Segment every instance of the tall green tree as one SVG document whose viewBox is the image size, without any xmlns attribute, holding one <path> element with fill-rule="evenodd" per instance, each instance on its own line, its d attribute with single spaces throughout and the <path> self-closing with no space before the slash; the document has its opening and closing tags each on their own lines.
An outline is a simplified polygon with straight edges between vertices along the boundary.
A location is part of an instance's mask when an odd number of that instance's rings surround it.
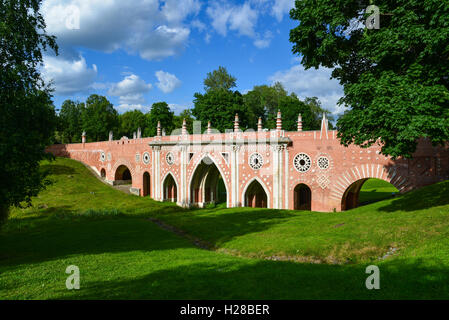
<svg viewBox="0 0 449 320">
<path fill-rule="evenodd" d="M 282 117 L 282 126 L 283 130 L 292 131 L 297 131 L 297 123 L 298 115 L 301 113 L 302 118 L 303 130 L 314 130 L 319 129 L 319 124 L 316 123 L 314 114 L 312 112 L 309 106 L 302 101 L 299 100 L 296 95 L 293 94 L 288 96 L 280 97 L 279 100 L 278 110 L 281 111 Z M 270 114 L 268 119 L 268 123 L 267 127 L 274 128 L 276 125 L 277 111 L 276 114 Z"/>
<path fill-rule="evenodd" d="M 82 114 L 82 128 L 86 133 L 88 141 L 104 141 L 109 139 L 109 131 L 117 131 L 118 127 L 118 114 L 111 103 L 107 99 L 106 97 L 94 94 L 90 96 L 86 101 L 84 110 Z"/>
<path fill-rule="evenodd" d="M 207 76 L 204 81 L 204 87 L 205 91 L 220 89 L 229 90 L 236 87 L 236 78 L 228 73 L 227 69 L 223 66 L 219 66 L 217 70 L 207 73 Z"/>
<path fill-rule="evenodd" d="M 19 206 L 31 203 L 31 197 L 36 196 L 46 185 L 45 173 L 40 170 L 39 162 L 47 156 L 44 149 L 53 139 L 56 126 L 56 117 L 54 107 L 51 101 L 51 91 L 49 86 L 45 84 L 39 72 L 38 68 L 42 61 L 42 51 L 47 49 L 54 50 L 57 54 L 57 46 L 54 37 L 47 35 L 45 30 L 46 26 L 43 18 L 39 11 L 41 0 L 1 0 L 0 5 L 0 158 L 0 225 L 5 222 L 8 216 L 10 206 Z"/>
<path fill-rule="evenodd" d="M 438 0 L 406 0 L 394 1 L 380 0 L 375 2 L 380 11 L 380 29 L 373 29 L 353 27 L 358 23 L 363 25 L 371 12 L 360 14 L 371 2 L 344 0 L 340 1 L 318 0 L 295 1 L 295 8 L 290 11 L 291 18 L 298 21 L 299 25 L 290 31 L 290 40 L 293 44 L 293 52 L 302 56 L 301 61 L 306 69 L 322 67 L 333 68 L 332 77 L 338 79 L 344 88 L 344 96 L 340 101 L 349 108 L 338 120 L 338 135 L 343 145 L 355 144 L 365 147 L 379 141 L 384 155 L 410 157 L 415 150 L 419 138 L 426 137 L 436 144 L 449 141 L 449 2 Z"/>
<path fill-rule="evenodd" d="M 235 114 L 239 114 L 240 127 L 243 131 L 247 128 L 249 123 L 248 114 L 244 108 L 243 97 L 238 91 L 233 92 L 225 89 L 208 90 L 205 94 L 195 93 L 194 106 L 192 113 L 195 118 L 201 122 L 202 130 L 207 127 L 208 121 L 211 121 L 212 127 L 224 133 L 226 129 L 233 129 Z"/>
<path fill-rule="evenodd" d="M 67 100 L 62 103 L 61 109 L 59 113 L 59 132 L 63 143 L 67 143 L 80 142 L 81 138 L 82 126 L 82 114 L 84 110 L 84 103 L 76 102 L 71 100 Z"/>
<path fill-rule="evenodd" d="M 144 134 L 147 123 L 145 114 L 138 110 L 131 110 L 133 111 L 128 111 L 118 116 L 119 118 L 119 131 L 118 133 L 120 137 L 123 136 L 132 137 L 134 132 L 138 133 L 137 132 L 139 127 Z"/>
<path fill-rule="evenodd" d="M 183 121 L 185 118 L 186 122 L 187 130 L 189 133 L 193 133 L 193 123 L 194 119 L 192 115 L 192 111 L 190 109 L 186 109 L 182 111 L 179 116 L 174 116 L 173 122 L 174 126 L 175 129 L 182 128 Z"/>
<path fill-rule="evenodd" d="M 173 123 L 174 113 L 170 109 L 166 102 L 158 102 L 153 104 L 150 111 L 146 115 L 146 123 L 145 136 L 155 136 L 157 133 L 157 124 L 160 120 L 162 129 L 166 131 L 166 135 L 170 135 L 175 128 Z"/>
<path fill-rule="evenodd" d="M 335 119 L 331 112 L 328 110 L 322 107 L 322 105 L 320 101 L 317 97 L 305 97 L 304 102 L 309 108 L 313 116 L 314 121 L 312 125 L 313 129 L 320 129 L 322 117 L 324 113 L 329 121 L 329 127 L 330 129 L 334 129 L 332 123 Z"/>
<path fill-rule="evenodd" d="M 268 128 L 274 128 L 275 124 L 271 120 L 276 117 L 281 97 L 282 98 L 287 97 L 287 91 L 283 87 L 281 83 L 277 82 L 271 86 L 263 85 L 254 86 L 252 90 L 247 92 L 244 97 L 245 108 L 249 118 L 249 126 L 253 128 L 257 128 L 257 121 L 260 116 L 264 122 L 264 126 Z"/>
</svg>

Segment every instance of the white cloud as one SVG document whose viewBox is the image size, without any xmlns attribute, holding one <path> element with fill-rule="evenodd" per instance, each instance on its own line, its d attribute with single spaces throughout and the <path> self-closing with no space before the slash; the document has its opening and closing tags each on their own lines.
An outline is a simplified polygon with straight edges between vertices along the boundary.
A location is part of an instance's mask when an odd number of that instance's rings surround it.
<svg viewBox="0 0 449 320">
<path fill-rule="evenodd" d="M 330 79 L 332 70 L 327 68 L 313 69 L 305 70 L 303 66 L 299 65 L 296 65 L 287 70 L 279 71 L 267 78 L 273 83 L 278 82 L 282 83 L 289 92 L 295 92 L 301 100 L 307 97 L 318 97 L 322 103 L 323 107 L 329 110 L 334 114 L 338 114 L 342 112 L 344 107 L 336 105 L 340 97 L 342 97 L 343 93 L 342 87 L 336 79 Z"/>
<path fill-rule="evenodd" d="M 181 85 L 181 81 L 173 74 L 160 70 L 155 73 L 155 74 L 159 82 L 156 84 L 159 89 L 165 93 L 169 93 L 171 92 Z"/>
<path fill-rule="evenodd" d="M 165 0 L 165 4 L 162 8 L 162 12 L 165 16 L 168 22 L 172 22 L 181 23 L 185 18 L 187 16 L 191 14 L 195 15 L 199 13 L 201 6 L 200 2 L 196 0 L 185 0 L 181 1 L 177 0 Z"/>
<path fill-rule="evenodd" d="M 200 6 L 198 0 L 187 0 L 180 2 L 173 0 L 167 0 L 162 7 L 158 0 L 135 0 L 131 1 L 113 0 L 43 0 L 42 11 L 47 24 L 47 32 L 56 36 L 63 55 L 77 56 L 76 51 L 72 48 L 83 47 L 108 52 L 112 52 L 119 49 L 123 49 L 129 52 L 137 52 L 143 59 L 156 60 L 177 54 L 184 48 L 190 34 L 190 30 L 184 23 L 187 18 L 198 13 Z M 76 6 L 79 10 L 79 30 L 71 30 L 66 27 L 67 14 L 63 14 L 68 6 Z"/>
<path fill-rule="evenodd" d="M 74 60 L 67 60 L 60 58 L 49 56 L 45 56 L 42 71 L 43 78 L 48 82 L 53 81 L 53 85 L 55 89 L 55 94 L 60 95 L 67 95 L 89 91 L 91 89 L 98 72 L 97 67 L 94 63 L 91 68 L 87 65 L 85 59 L 81 56 Z"/>
<path fill-rule="evenodd" d="M 294 4 L 295 0 L 275 0 L 274 3 L 272 10 L 273 15 L 275 16 L 279 23 L 283 20 L 283 16 L 289 12 L 294 6 Z"/>
<path fill-rule="evenodd" d="M 193 20 L 191 24 L 192 26 L 193 27 L 197 29 L 201 32 L 205 31 L 207 28 L 207 27 L 204 23 L 197 19 Z"/>
<path fill-rule="evenodd" d="M 223 3 L 215 2 L 205 10 L 212 21 L 212 26 L 220 35 L 226 36 L 228 28 L 231 30 L 235 31 L 240 35 L 245 35 L 250 37 L 254 37 L 255 33 L 254 29 L 259 15 L 258 11 L 252 8 L 249 2 L 246 2 L 242 5 L 232 5 L 228 3 Z"/>
<path fill-rule="evenodd" d="M 147 113 L 151 108 L 150 106 L 139 104 L 122 104 L 113 107 L 120 113 L 123 113 L 127 111 L 134 110 L 139 110 L 144 113 Z"/>
<path fill-rule="evenodd" d="M 152 85 L 147 83 L 136 75 L 132 74 L 127 76 L 121 81 L 113 85 L 108 92 L 111 96 L 115 96 L 119 97 L 120 105 L 140 105 L 146 102 L 143 95 L 151 90 Z"/>
<path fill-rule="evenodd" d="M 273 37 L 273 35 L 271 31 L 266 31 L 263 37 L 259 37 L 254 41 L 254 45 L 258 48 L 261 49 L 269 47 L 270 44 Z"/>
</svg>

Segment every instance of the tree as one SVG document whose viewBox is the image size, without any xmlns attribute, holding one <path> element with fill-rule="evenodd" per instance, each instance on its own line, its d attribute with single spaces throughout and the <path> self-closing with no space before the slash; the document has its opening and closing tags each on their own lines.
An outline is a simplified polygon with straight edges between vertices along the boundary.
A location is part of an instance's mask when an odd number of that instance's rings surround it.
<svg viewBox="0 0 449 320">
<path fill-rule="evenodd" d="M 253 90 L 250 91 L 244 96 L 245 108 L 248 113 L 249 123 L 249 127 L 256 128 L 258 117 L 261 117 L 267 128 L 274 128 L 275 124 L 268 120 L 276 117 L 279 106 L 279 102 L 282 97 L 287 97 L 287 91 L 283 87 L 281 83 L 278 82 L 271 86 L 265 85 L 254 86 Z"/>
<path fill-rule="evenodd" d="M 119 130 L 118 134 L 121 136 L 125 136 L 132 137 L 134 132 L 138 133 L 137 132 L 140 127 L 142 134 L 145 130 L 146 126 L 146 119 L 145 114 L 138 110 L 131 110 L 133 111 L 128 111 L 118 116 L 119 118 Z"/>
<path fill-rule="evenodd" d="M 118 127 L 118 115 L 112 104 L 108 101 L 106 97 L 94 94 L 89 96 L 86 102 L 85 108 L 82 114 L 82 128 L 86 133 L 88 141 L 103 141 L 108 140 L 110 130 L 111 131 L 117 131 Z"/>
<path fill-rule="evenodd" d="M 45 173 L 40 170 L 39 164 L 41 160 L 50 157 L 45 152 L 45 146 L 49 144 L 53 138 L 56 125 L 56 117 L 54 107 L 51 101 L 51 89 L 43 80 L 38 71 L 38 67 L 42 62 L 42 51 L 48 49 L 54 50 L 57 55 L 58 49 L 54 37 L 46 34 L 45 30 L 46 26 L 43 18 L 39 11 L 41 0 L 1 0 L 0 5 L 0 104 L 1 108 L 0 117 L 0 183 L 0 225 L 5 222 L 8 216 L 10 206 L 31 205 L 31 197 L 35 196 L 49 183 L 45 178 Z"/>
<path fill-rule="evenodd" d="M 314 121 L 312 127 L 315 129 L 320 129 L 322 117 L 324 113 L 329 121 L 329 129 L 333 129 L 332 121 L 333 122 L 334 121 L 334 117 L 333 116 L 329 110 L 323 108 L 320 101 L 317 97 L 305 97 L 304 102 L 310 109 L 313 116 Z"/>
<path fill-rule="evenodd" d="M 382 148 L 382 153 L 395 158 L 401 156 L 410 157 L 415 150 L 419 138 L 427 136 L 435 145 L 449 140 L 449 27 L 449 2 L 437 0 L 376 1 L 376 5 L 380 8 L 380 29 L 356 28 L 357 23 L 363 24 L 372 12 L 360 14 L 361 9 L 365 9 L 370 3 L 366 1 L 351 1 L 304 0 L 295 2 L 295 8 L 290 11 L 291 18 L 300 21 L 299 25 L 290 31 L 290 40 L 293 44 L 293 52 L 302 55 L 302 63 L 306 69 L 322 67 L 333 68 L 332 77 L 338 79 L 344 88 L 344 96 L 340 102 L 349 108 L 339 119 L 337 125 L 339 131 L 338 135 L 343 145 L 355 144 L 366 147 L 378 142 Z"/>
<path fill-rule="evenodd" d="M 214 70 L 211 74 L 211 72 L 207 73 L 207 77 L 204 81 L 204 88 L 206 92 L 210 90 L 222 89 L 229 90 L 232 88 L 236 87 L 236 78 L 228 73 L 225 67 L 219 66 L 218 70 Z"/>
<path fill-rule="evenodd" d="M 146 123 L 145 136 L 155 136 L 157 133 L 157 125 L 158 121 L 160 121 L 162 129 L 164 129 L 167 135 L 171 134 L 174 128 L 173 120 L 174 114 L 170 109 L 166 102 L 158 102 L 153 104 L 151 110 L 146 115 Z"/>
<path fill-rule="evenodd" d="M 182 128 L 183 121 L 185 118 L 186 122 L 187 130 L 189 133 L 193 133 L 193 123 L 194 119 L 192 115 L 192 111 L 190 109 L 186 109 L 182 111 L 179 116 L 174 116 L 173 122 L 174 126 L 175 129 Z"/>
<path fill-rule="evenodd" d="M 244 129 L 248 128 L 248 114 L 243 107 L 243 96 L 237 91 L 233 92 L 225 89 L 208 90 L 205 94 L 195 93 L 194 106 L 192 113 L 197 120 L 201 121 L 202 128 L 208 127 L 207 126 L 208 121 L 211 121 L 212 127 L 224 133 L 226 129 L 233 129 L 235 114 L 239 113 L 240 128 L 244 130 Z"/>
<path fill-rule="evenodd" d="M 62 103 L 61 110 L 59 113 L 59 130 L 63 143 L 67 143 L 78 142 L 81 140 L 82 124 L 82 115 L 84 108 L 84 103 L 76 102 L 71 100 L 67 100 Z"/>
</svg>

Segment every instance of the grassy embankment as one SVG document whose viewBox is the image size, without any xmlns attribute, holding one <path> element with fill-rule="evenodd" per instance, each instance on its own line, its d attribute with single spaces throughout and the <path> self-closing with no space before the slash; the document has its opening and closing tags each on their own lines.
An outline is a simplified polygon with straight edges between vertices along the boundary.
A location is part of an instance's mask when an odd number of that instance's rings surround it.
<svg viewBox="0 0 449 320">
<path fill-rule="evenodd" d="M 42 167 L 51 171 L 53 185 L 34 199 L 32 208 L 13 210 L 10 219 L 0 232 L 0 299 L 111 299 L 118 298 L 151 299 L 328 299 L 449 298 L 449 182 L 444 182 L 398 197 L 382 201 L 345 212 L 331 213 L 241 208 L 226 209 L 221 207 L 198 210 L 185 210 L 168 203 L 162 203 L 121 193 L 97 180 L 82 164 L 69 159 L 59 159 L 51 163 L 44 163 Z M 200 249 L 187 240 L 154 224 L 148 218 L 156 218 L 180 229 L 214 247 L 214 251 Z M 381 273 L 381 289 L 369 291 L 365 287 L 365 267 L 371 264 L 379 266 Z M 65 287 L 66 267 L 73 264 L 80 268 L 82 289 L 69 291 Z"/>
</svg>

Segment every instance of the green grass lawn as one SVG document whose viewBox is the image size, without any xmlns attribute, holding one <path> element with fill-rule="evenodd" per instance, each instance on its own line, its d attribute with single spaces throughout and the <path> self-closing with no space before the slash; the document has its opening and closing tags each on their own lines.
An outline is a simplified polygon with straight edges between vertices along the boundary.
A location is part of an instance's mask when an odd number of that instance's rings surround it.
<svg viewBox="0 0 449 320">
<path fill-rule="evenodd" d="M 392 198 L 395 194 L 399 192 L 396 187 L 389 183 L 383 180 L 377 179 L 368 179 L 362 186 L 359 197 L 359 204 L 361 205 L 371 203 L 382 200 Z"/>
<path fill-rule="evenodd" d="M 173 205 L 122 193 L 96 179 L 81 163 L 67 159 L 58 159 L 41 167 L 50 170 L 53 184 L 33 200 L 33 208 L 13 209 L 9 220 L 0 232 L 0 299 L 269 299 L 368 299 L 419 298 L 430 299 L 449 298 L 449 182 L 444 182 L 394 198 L 374 203 L 345 212 L 331 213 L 241 208 L 226 209 L 222 207 L 197 210 L 185 210 Z M 216 250 L 199 249 L 190 241 L 156 225 L 148 218 L 156 218 L 212 245 Z M 371 264 L 379 266 L 381 274 L 381 290 L 367 290 L 365 286 L 365 267 Z M 71 264 L 80 267 L 81 290 L 67 290 L 65 268 Z M 396 252 L 383 259 L 391 247 L 397 248 Z M 371 189 L 380 188 L 374 184 Z"/>
</svg>

